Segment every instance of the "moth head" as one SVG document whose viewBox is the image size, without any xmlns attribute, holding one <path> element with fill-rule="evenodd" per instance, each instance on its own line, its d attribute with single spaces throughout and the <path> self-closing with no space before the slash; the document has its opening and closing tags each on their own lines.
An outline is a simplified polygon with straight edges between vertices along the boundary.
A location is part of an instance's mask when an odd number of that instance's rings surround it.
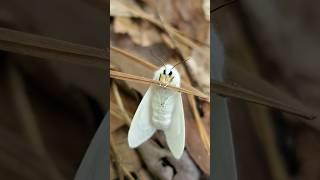
<svg viewBox="0 0 320 180">
<path fill-rule="evenodd" d="M 173 65 L 169 64 L 163 66 L 157 71 L 156 71 L 154 79 L 159 81 L 163 84 L 170 84 L 176 86 L 180 86 L 180 76 L 178 72 L 174 67 Z"/>
</svg>

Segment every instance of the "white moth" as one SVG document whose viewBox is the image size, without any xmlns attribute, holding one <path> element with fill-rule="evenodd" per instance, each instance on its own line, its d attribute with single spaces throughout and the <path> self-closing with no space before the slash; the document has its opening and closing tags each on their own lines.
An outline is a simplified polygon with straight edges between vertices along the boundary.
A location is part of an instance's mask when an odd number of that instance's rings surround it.
<svg viewBox="0 0 320 180">
<path fill-rule="evenodd" d="M 135 148 L 137 147 L 149 139 L 157 130 L 161 130 L 164 132 L 168 146 L 173 155 L 176 159 L 180 159 L 183 153 L 185 144 L 185 128 L 184 113 L 181 93 L 176 91 L 157 86 L 150 86 L 143 98 L 136 111 L 131 124 L 128 135 L 129 148 Z M 165 86 L 169 84 L 173 86 L 180 87 L 180 76 L 177 70 L 172 65 L 168 64 L 162 67 L 154 73 L 153 79 L 158 81 Z"/>
</svg>

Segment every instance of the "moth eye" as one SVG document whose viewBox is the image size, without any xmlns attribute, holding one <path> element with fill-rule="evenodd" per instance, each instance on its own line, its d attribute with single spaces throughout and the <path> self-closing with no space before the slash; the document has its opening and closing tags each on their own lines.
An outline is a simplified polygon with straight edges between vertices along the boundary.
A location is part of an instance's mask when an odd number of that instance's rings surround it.
<svg viewBox="0 0 320 180">
<path fill-rule="evenodd" d="M 166 74 L 166 70 L 164 68 L 163 72 L 164 76 Z"/>
<path fill-rule="evenodd" d="M 170 71 L 169 74 L 170 77 L 172 75 L 172 71 Z"/>
</svg>

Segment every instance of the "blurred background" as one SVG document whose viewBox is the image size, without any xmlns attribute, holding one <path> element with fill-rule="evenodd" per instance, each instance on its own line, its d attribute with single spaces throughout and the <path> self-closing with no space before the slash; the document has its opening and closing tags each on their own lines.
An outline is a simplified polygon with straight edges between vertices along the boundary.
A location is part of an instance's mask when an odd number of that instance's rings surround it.
<svg viewBox="0 0 320 180">
<path fill-rule="evenodd" d="M 297 100 L 317 114 L 320 112 L 320 76 L 319 72 L 320 66 L 319 58 L 320 54 L 319 32 L 320 24 L 318 20 L 320 16 L 319 7 L 319 1 L 314 0 L 308 1 L 269 1 L 243 0 L 235 1 L 231 4 L 213 12 L 211 21 L 225 49 L 225 81 L 251 90 L 272 98 L 281 99 L 283 98 L 275 95 L 279 90 Z M 256 179 L 263 180 L 288 180 L 292 179 L 299 180 L 315 180 L 320 179 L 320 139 L 319 117 L 312 121 L 299 118 L 260 106 L 247 103 L 239 100 L 229 99 L 228 103 L 230 112 L 238 170 L 239 179 L 252 180 Z M 225 0 L 215 0 L 212 9 L 231 1 Z"/>
<path fill-rule="evenodd" d="M 106 72 L 101 68 L 64 62 L 59 60 L 49 60 L 0 51 L 0 139 L 0 179 L 17 180 L 68 180 L 72 179 L 97 128 L 106 112 L 108 103 L 106 90 L 108 84 Z M 62 0 L 31 0 L 27 2 L 22 0 L 13 0 L 9 1 L 2 1 L 0 7 L 0 27 L 3 27 L 84 45 L 103 49 L 107 48 L 107 16 L 106 12 L 107 2 L 103 1 L 70 0 L 66 1 Z"/>
<path fill-rule="evenodd" d="M 0 51 L 1 64 L 0 89 L 0 178 L 12 180 L 72 179 L 95 131 L 102 119 L 108 104 L 106 88 L 109 83 L 103 70 L 85 66 L 52 61 Z M 260 93 L 270 97 L 277 98 L 273 90 L 277 89 L 299 101 L 318 114 L 320 109 L 319 82 L 320 78 L 318 57 L 320 45 L 318 40 L 319 22 L 319 1 L 265 1 L 241 0 L 215 11 L 210 22 L 215 24 L 215 29 L 225 48 L 225 81 Z M 320 150 L 319 117 L 311 122 L 293 116 L 238 100 L 228 99 L 239 179 L 312 180 L 320 179 Z M 105 48 L 107 43 L 105 3 L 101 0 L 94 1 L 80 0 L 49 0 L 45 1 L 31 0 L 27 2 L 20 0 L 13 0 L 1 3 L 0 12 L 0 26 L 99 48 Z M 208 21 L 202 9 L 204 3 L 185 1 L 163 1 L 164 16 L 177 28 L 194 37 L 195 41 L 208 42 Z M 205 151 L 194 148 L 202 141 L 192 141 L 183 162 L 189 165 L 184 166 L 172 160 L 160 159 L 166 163 L 164 169 L 172 178 L 173 169 L 181 171 L 190 178 L 208 178 L 210 165 L 207 161 L 196 159 L 198 154 L 205 158 Z M 168 46 L 170 45 L 165 36 L 154 36 L 154 27 L 138 20 L 138 23 L 150 32 L 149 38 L 134 39 L 135 45 L 131 40 L 131 36 L 123 35 L 123 29 L 127 24 L 127 20 L 112 18 L 113 23 L 118 21 L 117 29 L 112 29 L 118 46 L 128 49 L 135 53 L 144 51 L 139 46 L 162 42 Z M 140 54 L 160 64 L 150 53 L 149 49 Z M 215 0 L 211 8 L 227 3 L 227 0 Z M 141 97 L 137 94 L 131 96 L 133 102 L 137 103 Z M 209 93 L 203 81 L 201 87 L 203 92 Z M 207 67 L 208 60 L 197 66 Z M 194 74 L 208 71 L 194 69 Z M 149 2 L 136 1 L 140 6 Z M 191 137 L 200 139 L 196 132 Z M 196 129 L 194 124 L 190 124 L 190 129 Z M 139 30 L 124 33 L 140 33 Z M 133 103 L 132 109 L 138 105 Z M 117 176 L 114 170 L 112 175 Z"/>
</svg>

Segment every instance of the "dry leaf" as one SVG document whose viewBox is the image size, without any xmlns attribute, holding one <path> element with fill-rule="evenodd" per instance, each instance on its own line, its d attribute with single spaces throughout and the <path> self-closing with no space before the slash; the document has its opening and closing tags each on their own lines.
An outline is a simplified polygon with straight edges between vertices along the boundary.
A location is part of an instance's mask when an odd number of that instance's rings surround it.
<svg viewBox="0 0 320 180">
<path fill-rule="evenodd" d="M 163 133 L 159 132 L 155 134 L 154 139 L 157 139 L 164 147 L 158 147 L 157 143 L 149 142 L 143 144 L 138 148 L 140 153 L 142 157 L 146 163 L 146 165 L 152 174 L 156 177 L 160 179 L 176 180 L 193 179 L 199 179 L 199 170 L 191 159 L 187 152 L 184 152 L 180 160 L 175 159 L 169 151 L 166 142 L 165 137 Z"/>
<path fill-rule="evenodd" d="M 140 61 L 139 58 L 132 58 L 132 53 L 131 53 L 127 51 L 119 51 L 113 48 L 111 48 L 110 55 L 111 64 L 116 68 L 120 70 L 129 74 L 132 74 L 143 77 L 152 77 L 152 75 L 154 71 L 139 63 L 136 63 L 136 61 L 143 62 L 148 62 L 146 61 Z M 139 84 L 132 83 L 128 83 L 129 86 L 143 94 L 147 91 L 148 87 L 149 86 L 142 86 Z M 152 66 L 157 67 L 152 64 Z"/>
<path fill-rule="evenodd" d="M 192 58 L 186 63 L 190 72 L 192 75 L 192 79 L 196 81 L 201 90 L 208 95 L 210 94 L 210 51 L 207 52 L 207 55 L 203 55 L 202 53 L 198 53 L 200 52 L 194 50 L 192 53 Z M 208 33 L 207 42 L 210 43 L 210 33 Z"/>
<path fill-rule="evenodd" d="M 201 42 L 206 41 L 206 35 L 208 31 L 209 24 L 204 15 L 203 14 L 202 1 L 186 0 L 177 0 L 173 3 L 169 0 L 164 0 L 162 1 L 157 1 L 157 5 L 160 13 L 163 17 L 165 22 L 167 22 L 178 29 L 184 34 L 189 37 L 191 37 Z"/>
<path fill-rule="evenodd" d="M 196 81 L 202 92 L 203 92 L 208 95 L 210 94 L 210 76 L 209 78 L 210 70 L 210 60 L 205 57 L 201 56 L 201 54 L 194 51 L 193 56 L 190 60 L 189 59 L 187 65 L 192 75 L 192 79 Z"/>
<path fill-rule="evenodd" d="M 141 33 L 142 38 L 141 46 L 150 46 L 157 43 L 161 43 L 162 41 L 162 39 L 159 32 L 158 31 L 151 23 L 144 21 L 142 21 L 141 24 L 140 35 Z"/>
<path fill-rule="evenodd" d="M 115 17 L 114 20 L 113 24 L 114 32 L 117 33 L 128 33 L 128 34 L 133 36 L 136 35 L 132 33 L 139 31 L 138 30 L 139 28 L 137 24 L 132 22 L 131 18 L 125 17 Z"/>
<path fill-rule="evenodd" d="M 123 33 L 128 34 L 134 43 L 143 47 L 153 45 L 153 44 L 162 42 L 162 40 L 157 29 L 148 22 L 144 21 L 138 22 L 133 21 L 131 18 L 127 17 L 115 17 L 114 22 L 114 32 L 117 33 Z"/>
</svg>

